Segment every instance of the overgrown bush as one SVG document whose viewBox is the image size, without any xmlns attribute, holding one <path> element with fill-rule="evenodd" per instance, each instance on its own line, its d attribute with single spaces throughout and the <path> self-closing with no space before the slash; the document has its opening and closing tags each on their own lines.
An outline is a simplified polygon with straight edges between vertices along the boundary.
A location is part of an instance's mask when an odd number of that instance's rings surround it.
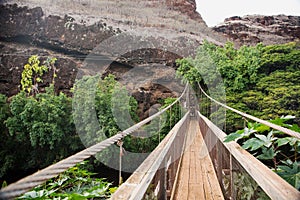
<svg viewBox="0 0 300 200">
<path fill-rule="evenodd" d="M 262 44 L 258 44 L 255 46 L 243 46 L 239 49 L 235 49 L 232 43 L 227 43 L 224 47 L 220 47 L 208 42 L 205 42 L 199 49 L 195 58 L 185 58 L 177 61 L 178 66 L 177 74 L 181 76 L 192 85 L 196 91 L 200 91 L 195 82 L 200 82 L 202 88 L 206 89 L 210 96 L 214 97 L 215 91 L 212 89 L 216 80 L 217 74 L 213 73 L 216 68 L 222 79 L 226 90 L 226 103 L 231 107 L 266 120 L 273 119 L 272 122 L 299 132 L 300 118 L 300 105 L 299 101 L 300 89 L 299 68 L 300 70 L 300 52 L 299 43 L 293 42 L 285 44 L 273 45 L 266 46 Z M 261 160 L 292 185 L 298 189 L 300 186 L 299 140 L 285 135 L 261 124 L 253 123 L 246 123 L 245 119 L 239 115 L 231 111 L 227 111 L 226 116 L 226 132 L 234 132 L 226 137 L 226 142 L 236 140 L 246 149 L 253 153 L 257 158 Z M 218 118 L 221 108 L 216 106 L 199 92 L 200 104 L 200 111 L 211 119 Z M 297 117 L 293 117 L 279 118 L 282 116 L 290 116 L 292 115 Z M 286 124 L 287 120 L 294 125 Z M 218 122 L 223 122 L 221 118 Z M 243 129 L 244 125 L 249 125 Z"/>
<path fill-rule="evenodd" d="M 36 187 L 32 190 L 26 193 L 17 199 L 74 199 L 78 200 L 95 199 L 108 199 L 111 195 L 117 188 L 115 187 L 111 187 L 112 184 L 105 181 L 105 179 L 99 178 L 94 178 L 95 173 L 90 172 L 84 168 L 84 163 L 81 163 L 71 168 L 65 172 L 56 177 L 49 180 L 45 183 L 41 185 Z"/>
<path fill-rule="evenodd" d="M 260 160 L 275 171 L 275 172 L 292 185 L 299 190 L 300 188 L 300 141 L 296 138 L 288 136 L 281 132 L 276 130 L 274 130 L 267 126 L 259 123 L 251 123 L 249 122 L 245 128 L 237 131 L 226 136 L 224 143 L 225 142 L 236 141 L 240 143 L 244 149 L 249 151 Z M 275 124 L 291 129 L 295 131 L 300 132 L 300 127 L 295 124 L 291 125 L 287 123 L 289 120 L 295 118 L 291 116 L 287 116 L 285 117 L 279 118 L 269 121 Z"/>
<path fill-rule="evenodd" d="M 223 48 L 209 42 L 205 42 L 199 49 L 195 58 L 186 58 L 177 61 L 178 65 L 177 74 L 181 76 L 191 84 L 194 85 L 195 90 L 200 91 L 194 83 L 199 81 L 204 89 L 209 88 L 210 95 L 213 97 L 219 97 L 217 89 L 217 95 L 214 95 L 215 81 L 222 78 L 226 92 L 226 101 L 227 105 L 265 120 L 277 118 L 283 115 L 293 115 L 297 117 L 293 120 L 300 125 L 300 106 L 299 102 L 300 86 L 299 72 L 300 66 L 300 52 L 299 43 L 293 42 L 285 44 L 273 45 L 266 46 L 262 44 L 258 44 L 255 46 L 243 46 L 239 49 L 235 49 L 232 43 L 227 43 Z M 227 131 L 231 132 L 243 126 L 243 121 L 241 117 L 233 113 L 229 112 L 226 118 L 226 123 Z M 204 108 L 212 106 L 202 95 L 201 103 L 200 107 L 202 111 L 210 115 L 212 111 L 206 112 Z M 217 77 L 217 73 L 214 72 L 216 68 L 221 77 Z M 225 102 L 225 99 L 216 99 L 220 101 Z"/>
<path fill-rule="evenodd" d="M 47 87 L 45 93 L 39 93 L 37 90 L 32 94 L 33 87 L 37 82 L 41 82 L 41 75 L 45 72 L 51 70 L 46 66 L 51 66 L 53 71 L 53 80 L 55 77 L 55 67 L 53 67 L 55 59 L 48 59 L 49 63 L 41 67 L 38 56 L 33 56 L 29 59 L 29 63 L 24 66 L 24 70 L 22 76 L 22 90 L 16 95 L 10 98 L 10 102 L 7 102 L 6 96 L 0 95 L 0 122 L 1 130 L 0 157 L 1 161 L 0 178 L 4 178 L 12 181 L 34 171 L 45 167 L 84 148 L 76 132 L 72 117 L 72 109 L 71 98 L 62 93 L 57 95 L 54 91 L 54 84 Z"/>
</svg>

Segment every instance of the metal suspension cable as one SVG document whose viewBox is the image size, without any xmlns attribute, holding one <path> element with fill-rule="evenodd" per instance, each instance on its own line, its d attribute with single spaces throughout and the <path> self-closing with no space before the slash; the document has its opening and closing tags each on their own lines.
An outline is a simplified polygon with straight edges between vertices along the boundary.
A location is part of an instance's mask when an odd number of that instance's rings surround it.
<svg viewBox="0 0 300 200">
<path fill-rule="evenodd" d="M 242 116 L 255 121 L 259 123 L 263 124 L 267 126 L 280 131 L 293 137 L 300 139 L 300 133 L 297 132 L 280 126 L 264 120 L 258 118 L 240 111 L 230 107 L 220 102 L 219 102 L 211 97 L 207 94 L 205 92 L 200 85 L 198 81 L 198 85 L 202 93 L 211 100 L 215 102 L 216 104 L 220 105 L 225 108 L 230 110 Z"/>
<path fill-rule="evenodd" d="M 54 164 L 20 180 L 16 182 L 11 184 L 4 188 L 0 190 L 0 199 L 11 199 L 17 197 L 26 192 L 34 187 L 39 185 L 43 183 L 49 179 L 54 177 L 65 171 L 71 167 L 84 160 L 98 153 L 121 139 L 137 130 L 144 125 L 151 121 L 165 112 L 180 100 L 184 95 L 188 87 L 188 84 L 186 84 L 185 88 L 181 95 L 171 104 L 165 108 L 151 116 L 138 123 L 123 131 L 107 139 L 69 157 L 58 162 L 58 163 Z"/>
</svg>

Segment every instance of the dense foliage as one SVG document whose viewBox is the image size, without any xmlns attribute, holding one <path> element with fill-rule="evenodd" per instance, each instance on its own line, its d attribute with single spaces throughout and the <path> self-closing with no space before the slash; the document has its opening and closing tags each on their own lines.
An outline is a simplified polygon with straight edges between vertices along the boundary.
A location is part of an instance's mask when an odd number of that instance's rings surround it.
<svg viewBox="0 0 300 200">
<path fill-rule="evenodd" d="M 267 126 L 262 124 L 249 122 L 245 128 L 237 131 L 226 136 L 225 142 L 237 141 L 241 144 L 243 148 L 248 150 L 255 156 L 262 161 L 288 182 L 292 185 L 299 190 L 300 188 L 300 167 L 299 163 L 300 157 L 299 158 L 300 150 L 300 141 L 296 138 L 288 136 L 279 131 L 274 130 Z M 287 124 L 287 121 L 295 118 L 291 116 L 286 116 L 269 121 L 273 123 L 285 127 L 289 128 L 295 131 L 300 132 L 300 127 L 295 124 L 293 125 Z"/>
<path fill-rule="evenodd" d="M 139 119 L 136 113 L 137 107 L 137 102 L 134 98 L 129 96 L 125 88 L 118 83 L 113 75 L 109 75 L 102 79 L 97 76 L 91 77 L 84 77 L 75 84 L 73 106 L 75 108 L 73 114 L 77 130 L 84 144 L 88 146 L 94 144 L 114 135 L 130 127 L 134 124 L 139 121 Z M 142 127 L 131 135 L 127 136 L 123 139 L 123 147 L 127 153 L 123 158 L 123 170 L 130 171 L 136 168 L 141 160 L 140 159 L 143 153 L 148 153 L 152 151 L 169 131 L 172 126 L 180 119 L 180 109 L 178 105 L 176 105 L 163 116 Z M 115 145 L 106 149 L 97 155 L 97 159 L 113 168 L 118 166 L 119 147 Z M 167 99 L 160 103 L 165 107 L 171 103 L 176 99 Z M 141 153 L 140 156 L 133 155 L 132 158 L 128 153 Z"/>
<path fill-rule="evenodd" d="M 103 79 L 100 79 L 96 77 L 87 77 L 76 83 L 77 91 L 75 94 L 75 104 L 74 119 L 76 120 L 76 124 L 81 123 L 86 124 L 82 127 L 78 126 L 77 131 L 84 131 L 84 137 L 87 137 L 87 142 L 92 143 L 99 142 L 105 138 L 110 137 L 123 130 L 127 129 L 135 123 L 139 121 L 139 119 L 136 113 L 137 107 L 137 102 L 134 98 L 129 96 L 125 88 L 118 83 L 113 75 L 109 75 Z M 148 135 L 152 135 L 156 137 L 143 138 L 131 136 L 126 137 L 125 140 L 124 147 L 131 152 L 147 152 L 152 151 L 157 144 L 158 139 L 157 139 L 159 131 L 155 129 L 159 125 L 156 123 L 162 123 L 160 126 L 162 138 L 168 131 L 180 118 L 179 113 L 180 109 L 178 104 L 171 109 L 172 114 L 170 118 L 170 111 L 167 112 L 163 119 L 157 121 L 157 120 L 150 124 L 143 127 L 143 131 L 147 131 Z M 90 90 L 85 87 L 96 83 L 96 95 L 91 97 Z M 163 106 L 161 107 L 165 107 L 172 103 L 175 99 L 169 98 L 161 102 Z M 94 121 L 91 115 L 93 111 L 97 116 L 97 122 Z M 95 127 L 94 123 L 99 124 Z M 91 107 L 90 105 L 94 105 L 96 107 Z"/>
<path fill-rule="evenodd" d="M 295 42 L 284 44 L 266 46 L 262 44 L 258 44 L 255 46 L 243 46 L 237 50 L 232 43 L 227 43 L 224 47 L 220 47 L 208 42 L 204 42 L 199 48 L 195 58 L 185 58 L 177 61 L 179 66 L 177 74 L 193 85 L 195 90 L 198 92 L 197 81 L 213 98 L 218 97 L 218 87 L 223 84 L 226 91 L 226 103 L 231 107 L 266 120 L 273 119 L 272 122 L 299 132 L 300 116 L 300 105 L 299 101 L 300 89 L 300 44 Z M 226 141 L 238 140 L 241 145 L 252 153 L 275 171 L 282 177 L 299 190 L 300 184 L 299 152 L 300 144 L 296 138 L 289 137 L 279 132 L 257 123 L 251 123 L 237 114 L 227 110 L 226 119 L 221 117 L 221 113 L 226 112 L 202 95 L 200 96 L 200 111 L 212 120 L 220 125 L 225 124 L 227 133 L 234 132 L 227 137 Z M 294 125 L 284 124 L 287 120 Z M 220 101 L 225 102 L 223 98 L 215 98 Z M 297 116 L 284 118 L 281 116 L 292 116 Z"/>
<path fill-rule="evenodd" d="M 84 163 L 81 163 L 71 168 L 66 171 L 58 176 L 49 180 L 45 183 L 24 194 L 24 195 L 17 199 L 74 199 L 79 200 L 94 199 L 108 199 L 111 195 L 116 189 L 116 187 L 111 187 L 111 183 L 106 182 L 104 179 L 92 177 L 96 174 L 90 172 L 84 168 Z"/>
<path fill-rule="evenodd" d="M 62 93 L 58 94 L 54 92 L 55 75 L 56 71 L 55 62 L 55 58 L 49 58 L 44 61 L 42 66 L 38 56 L 32 56 L 24 67 L 22 78 L 22 87 L 20 92 L 8 100 L 6 96 L 0 94 L 0 126 L 1 130 L 0 135 L 0 158 L 1 162 L 0 171 L 0 184 L 6 179 L 9 183 L 15 181 L 24 176 L 49 165 L 77 152 L 87 146 L 97 143 L 116 134 L 120 131 L 128 128 L 140 120 L 136 114 L 137 106 L 137 101 L 128 94 L 127 90 L 118 83 L 113 75 L 109 75 L 103 79 L 98 76 L 88 77 L 84 77 L 74 85 L 74 93 L 73 97 L 69 97 Z M 180 111 L 179 105 L 176 105 L 162 117 L 146 125 L 133 136 L 127 136 L 124 140 L 123 148 L 127 151 L 140 153 L 151 152 L 168 132 L 171 127 L 180 119 L 179 115 Z M 51 85 L 45 88 L 45 93 L 39 93 L 37 83 L 43 82 L 43 74 L 53 72 Z M 108 150 L 103 152 L 100 156 L 119 161 L 113 154 L 108 154 Z M 175 99 L 167 99 L 160 103 L 165 107 L 175 100 Z M 150 137 L 139 137 L 139 132 L 146 133 Z M 128 159 L 129 164 L 133 161 Z M 38 188 L 40 194 L 42 189 Z M 126 155 L 123 161 L 126 162 Z M 119 149 L 115 147 L 114 151 Z"/>
<path fill-rule="evenodd" d="M 71 154 L 83 148 L 76 133 L 71 114 L 72 110 L 71 99 L 64 94 L 54 95 L 54 87 L 50 86 L 45 93 L 41 93 L 34 96 L 27 96 L 25 92 L 21 92 L 12 98 L 9 104 L 3 101 L 6 99 L 2 97 L 1 114 L 1 140 L 0 157 L 2 163 L 0 177 L 8 173 L 23 173 L 29 170 L 42 168 Z"/>
<path fill-rule="evenodd" d="M 177 73 L 194 85 L 197 81 L 201 83 L 204 88 L 213 88 L 216 80 L 222 79 L 224 85 L 226 90 L 226 103 L 230 106 L 266 120 L 280 117 L 284 115 L 296 115 L 295 122 L 300 123 L 300 106 L 299 102 L 300 88 L 299 70 L 300 68 L 300 44 L 295 42 L 284 44 L 266 46 L 261 44 L 254 46 L 243 46 L 239 49 L 235 49 L 232 43 L 228 43 L 223 47 L 219 47 L 209 42 L 205 42 L 199 49 L 195 58 L 187 58 L 177 61 L 179 66 Z M 242 118 L 230 112 L 226 115 L 227 129 L 229 132 L 237 129 L 242 128 L 243 122 Z M 203 98 L 204 107 L 207 100 Z M 212 97 L 213 91 L 208 91 Z"/>
<path fill-rule="evenodd" d="M 83 148 L 76 133 L 72 117 L 72 109 L 71 98 L 62 93 L 57 95 L 54 91 L 54 84 L 47 87 L 45 93 L 39 93 L 37 83 L 42 82 L 42 77 L 43 73 L 53 70 L 53 83 L 55 77 L 54 58 L 50 58 L 45 61 L 45 65 L 40 65 L 39 57 L 35 55 L 28 59 L 28 64 L 25 64 L 21 79 L 22 90 L 8 101 L 5 96 L 0 95 L 0 123 L 1 129 L 0 158 L 1 162 L 0 177 L 1 179 L 5 178 L 9 181 L 14 181 L 22 176 L 38 169 L 43 168 L 65 157 L 74 153 Z M 14 176 L 9 175 L 14 173 Z"/>
</svg>

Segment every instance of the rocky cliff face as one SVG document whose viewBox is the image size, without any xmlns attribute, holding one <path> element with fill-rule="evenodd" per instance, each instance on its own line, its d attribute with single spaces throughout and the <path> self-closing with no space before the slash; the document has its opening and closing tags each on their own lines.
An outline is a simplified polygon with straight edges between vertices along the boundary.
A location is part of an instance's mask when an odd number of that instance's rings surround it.
<svg viewBox="0 0 300 200">
<path fill-rule="evenodd" d="M 99 72 L 104 75 L 111 73 L 115 74 L 118 80 L 127 86 L 132 95 L 139 101 L 139 111 L 141 118 L 145 118 L 150 111 L 151 106 L 156 105 L 159 99 L 177 96 L 183 88 L 179 81 L 175 81 L 175 60 L 183 56 L 193 55 L 197 47 L 205 39 L 219 45 L 224 44 L 228 38 L 239 44 L 254 44 L 258 42 L 263 42 L 267 44 L 287 42 L 299 38 L 299 17 L 281 16 L 273 16 L 269 17 L 259 16 L 234 17 L 228 19 L 222 24 L 212 29 L 208 28 L 196 9 L 195 0 L 66 0 L 62 1 L 48 0 L 0 0 L 0 92 L 10 96 L 16 94 L 20 89 L 21 72 L 30 55 L 39 55 L 42 61 L 49 56 L 58 58 L 56 65 L 58 69 L 55 88 L 57 92 L 62 91 L 70 95 L 69 90 L 73 86 L 75 79 L 85 74 L 94 74 Z M 45 75 L 43 83 L 39 87 L 41 92 L 51 81 L 50 75 Z"/>
<path fill-rule="evenodd" d="M 236 16 L 225 19 L 224 23 L 217 26 L 213 27 L 213 30 L 223 34 L 228 37 L 232 40 L 240 45 L 245 44 L 255 44 L 261 42 L 265 44 L 273 44 L 284 43 L 300 39 L 300 16 L 289 16 L 281 15 L 271 16 L 251 15 L 240 17 Z"/>
<path fill-rule="evenodd" d="M 195 0 L 167 0 L 167 3 L 170 8 L 173 9 L 180 11 L 181 13 L 190 17 L 190 18 L 195 20 L 203 24 L 206 24 L 199 13 L 196 10 L 196 4 Z"/>
<path fill-rule="evenodd" d="M 0 71 L 0 92 L 10 96 L 15 94 L 21 89 L 19 85 L 24 64 L 31 55 L 39 55 L 42 61 L 49 56 L 57 58 L 58 75 L 56 79 L 56 91 L 62 91 L 71 95 L 69 91 L 77 77 L 83 74 L 95 74 L 95 68 L 103 74 L 112 73 L 116 75 L 118 80 L 126 85 L 132 94 L 140 103 L 139 111 L 141 118 L 146 117 L 150 107 L 160 99 L 178 95 L 182 87 L 179 80 L 174 84 L 175 73 L 174 64 L 176 59 L 185 56 L 192 55 L 200 43 L 204 39 L 220 44 L 224 43 L 225 38 L 209 29 L 196 10 L 195 0 L 168 0 L 164 1 L 152 0 L 112 0 L 108 1 L 100 0 L 68 0 L 60 1 L 38 0 L 7 0 L 5 4 L 0 5 L 0 50 L 1 54 Z M 39 85 L 40 92 L 51 82 L 51 77 L 46 75 L 43 84 Z"/>
</svg>

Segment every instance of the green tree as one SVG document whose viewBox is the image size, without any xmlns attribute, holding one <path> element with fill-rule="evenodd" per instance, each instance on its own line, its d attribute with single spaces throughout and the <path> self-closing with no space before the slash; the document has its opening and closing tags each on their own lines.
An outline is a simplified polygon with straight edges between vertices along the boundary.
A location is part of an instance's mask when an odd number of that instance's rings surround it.
<svg viewBox="0 0 300 200">
<path fill-rule="evenodd" d="M 11 115 L 6 121 L 6 125 L 9 131 L 10 135 L 17 143 L 13 145 L 23 144 L 18 146 L 21 152 L 16 152 L 17 154 L 21 154 L 23 158 L 19 160 L 15 167 L 15 169 L 25 170 L 33 168 L 42 168 L 75 152 L 82 148 L 80 141 L 76 133 L 71 114 L 72 112 L 71 99 L 62 93 L 58 95 L 54 95 L 54 89 L 53 85 L 48 88 L 46 93 L 40 93 L 33 97 L 31 96 L 27 97 L 25 93 L 21 92 L 12 98 L 10 105 Z"/>
<path fill-rule="evenodd" d="M 10 103 L 6 103 L 6 97 L 0 95 L 0 102 L 1 142 L 0 157 L 3 162 L 0 173 L 0 177 L 12 177 L 8 174 L 13 173 L 25 174 L 29 171 L 45 167 L 83 148 L 76 133 L 72 117 L 72 109 L 71 98 L 62 93 L 57 96 L 54 92 L 54 85 L 52 84 L 47 88 L 45 93 L 38 93 L 37 84 L 43 81 L 42 78 L 43 74 L 49 70 L 53 70 L 53 82 L 55 77 L 56 69 L 54 65 L 56 60 L 55 58 L 49 58 L 45 61 L 45 65 L 40 65 L 39 57 L 35 55 L 28 59 L 28 63 L 24 67 L 21 80 L 22 90 L 16 95 L 11 98 Z M 34 95 L 29 96 L 30 92 Z"/>
<path fill-rule="evenodd" d="M 1 164 L 0 173 L 0 177 L 2 177 L 6 174 L 8 170 L 12 168 L 15 160 L 14 155 L 11 154 L 11 152 L 14 152 L 13 139 L 11 138 L 5 125 L 5 122 L 10 115 L 10 112 L 9 105 L 7 102 L 7 97 L 4 95 L 0 94 L 0 144 L 0 156 Z M 2 184 L 1 181 L 0 184 Z"/>
<path fill-rule="evenodd" d="M 232 43 L 227 43 L 222 48 L 206 41 L 199 49 L 195 58 L 185 58 L 176 62 L 180 65 L 176 73 L 184 77 L 192 86 L 195 82 L 199 81 L 203 88 L 213 88 L 213 80 L 216 80 L 214 73 L 208 73 L 212 79 L 206 78 L 204 83 L 203 72 L 210 66 L 216 65 L 217 71 L 221 74 L 226 90 L 226 103 L 232 107 L 261 118 L 268 119 L 279 117 L 283 115 L 296 115 L 295 122 L 300 123 L 299 116 L 300 116 L 298 99 L 300 91 L 299 89 L 300 81 L 299 77 L 300 55 L 299 43 L 293 42 L 285 44 L 273 45 L 266 46 L 261 44 L 254 46 L 243 46 L 239 49 L 235 49 Z M 232 131 L 243 126 L 243 121 L 241 117 L 229 111 L 226 117 L 227 130 Z M 202 112 L 210 114 L 205 108 L 210 108 L 210 102 L 202 96 L 200 108 Z M 218 97 L 214 93 L 218 94 L 219 90 L 215 92 L 208 91 L 212 97 Z M 212 62 L 204 61 L 208 54 Z"/>
</svg>

